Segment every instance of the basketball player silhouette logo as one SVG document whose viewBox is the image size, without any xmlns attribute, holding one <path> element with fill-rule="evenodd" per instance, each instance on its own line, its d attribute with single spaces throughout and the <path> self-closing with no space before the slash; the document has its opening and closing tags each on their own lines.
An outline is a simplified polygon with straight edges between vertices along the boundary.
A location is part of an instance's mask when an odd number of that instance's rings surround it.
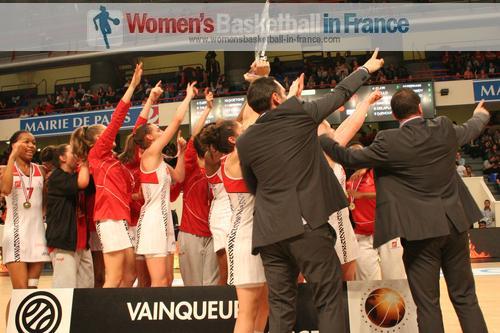
<svg viewBox="0 0 500 333">
<path fill-rule="evenodd" d="M 111 21 L 115 26 L 120 24 L 119 18 L 111 18 L 109 13 L 106 8 L 107 7 L 100 5 L 100 13 L 96 15 L 93 19 L 95 30 L 98 31 L 100 30 L 104 40 L 107 49 L 111 48 L 110 47 L 108 39 L 108 35 L 112 34 L 112 30 L 109 21 Z"/>
</svg>

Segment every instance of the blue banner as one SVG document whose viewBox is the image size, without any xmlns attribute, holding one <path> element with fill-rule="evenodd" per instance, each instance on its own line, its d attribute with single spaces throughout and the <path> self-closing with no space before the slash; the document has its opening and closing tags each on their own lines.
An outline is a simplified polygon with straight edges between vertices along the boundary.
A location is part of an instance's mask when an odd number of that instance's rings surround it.
<svg viewBox="0 0 500 333">
<path fill-rule="evenodd" d="M 63 135 L 72 133 L 77 128 L 81 126 L 88 126 L 98 124 L 108 125 L 111 120 L 113 110 L 88 111 L 76 113 L 64 114 L 60 114 L 48 116 L 34 117 L 21 119 L 20 124 L 20 129 L 29 131 L 35 136 Z M 136 107 L 131 107 L 121 128 L 122 129 L 133 128 L 143 106 L 138 106 Z"/>
<path fill-rule="evenodd" d="M 474 97 L 475 103 L 483 99 L 486 101 L 500 101 L 500 80 L 483 80 L 479 81 L 473 81 L 474 89 Z"/>
</svg>

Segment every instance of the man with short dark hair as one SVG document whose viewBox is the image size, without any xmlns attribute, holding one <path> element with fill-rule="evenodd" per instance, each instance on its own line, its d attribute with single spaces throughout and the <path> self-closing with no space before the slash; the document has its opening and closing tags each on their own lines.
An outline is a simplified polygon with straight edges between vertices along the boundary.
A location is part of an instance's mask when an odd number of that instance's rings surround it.
<svg viewBox="0 0 500 333">
<path fill-rule="evenodd" d="M 464 333 L 483 333 L 488 331 L 478 303 L 469 256 L 467 231 L 475 221 L 481 219 L 482 215 L 468 190 L 455 170 L 456 148 L 476 138 L 489 120 L 489 114 L 481 101 L 474 111 L 474 116 L 461 126 L 455 126 L 446 116 L 430 120 L 424 119 L 419 96 L 410 89 L 404 88 L 395 93 L 391 101 L 393 115 L 400 124 L 400 128 L 381 131 L 370 146 L 361 150 L 347 150 L 325 135 L 320 138 L 323 149 L 336 161 L 350 168 L 374 167 L 377 192 L 377 204 L 374 245 L 375 248 L 394 238 L 401 237 L 404 250 L 403 259 L 412 295 L 417 307 L 417 322 L 421 333 L 439 333 L 444 331 L 439 299 L 439 280 L 441 267 L 447 284 L 450 298 L 454 306 Z"/>
<path fill-rule="evenodd" d="M 250 191 L 255 195 L 255 203 L 253 227 L 253 253 L 260 253 L 264 266 L 269 289 L 270 319 L 270 333 L 290 333 L 294 329 L 297 294 L 297 278 L 300 271 L 314 287 L 314 299 L 318 314 L 320 332 L 346 332 L 340 264 L 334 248 L 335 233 L 328 223 L 328 217 L 334 212 L 347 206 L 346 196 L 326 161 L 318 141 L 317 132 L 318 125 L 328 116 L 345 103 L 366 80 L 383 65 L 383 59 L 377 59 L 377 50 L 371 59 L 337 86 L 333 92 L 318 100 L 306 103 L 298 99 L 303 86 L 303 75 L 291 86 L 288 100 L 284 89 L 274 78 L 259 78 L 250 85 L 247 95 L 248 105 L 260 115 L 255 124 L 249 127 L 238 139 L 237 146 L 244 178 Z"/>
<path fill-rule="evenodd" d="M 485 199 L 487 200 L 484 200 L 484 209 L 482 210 L 483 218 L 479 221 L 480 226 L 482 221 L 483 222 L 485 227 L 489 228 L 490 227 L 495 227 L 495 217 L 494 213 L 491 209 L 491 205 L 490 200 Z"/>
</svg>

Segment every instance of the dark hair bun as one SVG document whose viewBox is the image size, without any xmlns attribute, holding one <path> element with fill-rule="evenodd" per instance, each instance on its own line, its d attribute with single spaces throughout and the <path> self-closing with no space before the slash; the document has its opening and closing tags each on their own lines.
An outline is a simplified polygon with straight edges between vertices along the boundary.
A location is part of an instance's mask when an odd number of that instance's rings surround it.
<svg viewBox="0 0 500 333">
<path fill-rule="evenodd" d="M 48 146 L 44 148 L 43 148 L 40 153 L 40 158 L 41 162 L 52 162 L 54 158 L 55 148 L 54 146 Z"/>
</svg>

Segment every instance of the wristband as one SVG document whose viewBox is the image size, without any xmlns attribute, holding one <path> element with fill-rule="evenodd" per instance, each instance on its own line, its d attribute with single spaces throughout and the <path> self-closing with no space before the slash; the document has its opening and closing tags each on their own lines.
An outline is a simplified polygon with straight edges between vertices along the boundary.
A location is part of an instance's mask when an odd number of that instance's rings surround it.
<svg viewBox="0 0 500 333">
<path fill-rule="evenodd" d="M 367 67 L 363 65 L 364 66 L 359 67 L 362 69 L 367 70 L 365 71 L 369 74 L 371 74 Z"/>
</svg>

